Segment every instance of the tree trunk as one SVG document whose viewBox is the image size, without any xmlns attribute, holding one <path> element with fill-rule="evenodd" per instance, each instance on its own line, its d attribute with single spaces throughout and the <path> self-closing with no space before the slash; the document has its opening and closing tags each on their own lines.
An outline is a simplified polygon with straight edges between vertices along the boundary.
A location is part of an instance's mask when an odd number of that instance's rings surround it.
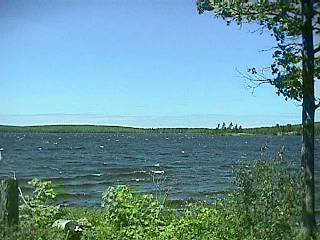
<svg viewBox="0 0 320 240">
<path fill-rule="evenodd" d="M 18 223 L 19 216 L 18 207 L 18 187 L 17 180 L 12 179 L 8 179 L 6 180 L 1 180 L 0 185 L 0 223 L 1 227 L 12 227 L 17 225 Z"/>
<path fill-rule="evenodd" d="M 303 203 L 303 215 L 302 219 L 303 227 L 306 233 L 307 237 L 314 237 L 315 224 L 315 196 L 314 173 L 314 120 L 315 108 L 314 85 L 314 60 L 313 37 L 312 21 L 313 13 L 313 7 L 312 5 L 313 1 L 309 0 L 301 0 L 303 21 L 302 32 L 302 38 L 303 50 L 302 54 L 303 58 L 303 73 L 302 71 L 303 86 L 302 122 L 303 128 L 301 158 L 304 174 L 304 186 L 305 195 Z"/>
</svg>

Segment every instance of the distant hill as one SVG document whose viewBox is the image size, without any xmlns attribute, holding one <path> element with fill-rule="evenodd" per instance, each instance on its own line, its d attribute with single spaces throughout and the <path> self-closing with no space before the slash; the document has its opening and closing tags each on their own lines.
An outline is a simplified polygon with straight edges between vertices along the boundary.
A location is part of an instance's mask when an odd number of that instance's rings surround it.
<svg viewBox="0 0 320 240">
<path fill-rule="evenodd" d="M 0 125 L 0 132 L 20 132 L 27 133 L 25 132 L 42 133 L 120 133 L 118 132 L 122 133 L 131 132 L 129 133 L 137 132 L 141 132 L 143 129 L 127 127 L 117 126 L 108 126 L 86 125 L 52 125 L 30 126 L 14 126 Z"/>
<path fill-rule="evenodd" d="M 294 125 L 288 124 L 286 125 L 278 125 L 271 127 L 247 128 L 230 128 L 222 129 L 200 128 L 139 128 L 116 126 L 85 125 L 54 125 L 32 126 L 14 126 L 0 125 L 0 132 L 33 133 L 160 133 L 170 133 L 193 134 L 218 135 L 301 135 L 301 125 Z M 320 121 L 315 124 L 315 135 L 320 135 Z"/>
</svg>

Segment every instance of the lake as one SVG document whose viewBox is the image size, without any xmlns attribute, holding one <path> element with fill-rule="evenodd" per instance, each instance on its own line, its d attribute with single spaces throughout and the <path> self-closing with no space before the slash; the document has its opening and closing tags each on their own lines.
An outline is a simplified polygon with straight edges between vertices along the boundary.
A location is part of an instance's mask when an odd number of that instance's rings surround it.
<svg viewBox="0 0 320 240">
<path fill-rule="evenodd" d="M 0 163 L 0 177 L 10 175 L 14 170 L 24 193 L 30 193 L 30 188 L 27 183 L 31 178 L 50 179 L 56 186 L 60 203 L 73 206 L 100 206 L 101 194 L 108 186 L 127 185 L 144 193 L 162 194 L 168 192 L 170 200 L 179 200 L 198 199 L 210 201 L 213 197 L 231 190 L 233 178 L 232 169 L 239 161 L 251 161 L 262 156 L 273 157 L 282 146 L 286 146 L 286 159 L 300 165 L 299 157 L 301 137 L 290 136 L 209 136 L 174 134 L 149 135 L 145 134 L 95 134 L 87 133 L 75 134 L 31 133 L 27 134 L 15 133 L 0 133 L 0 146 L 4 149 Z M 317 177 L 319 170 L 319 154 L 320 138 L 316 138 L 316 163 Z"/>
</svg>

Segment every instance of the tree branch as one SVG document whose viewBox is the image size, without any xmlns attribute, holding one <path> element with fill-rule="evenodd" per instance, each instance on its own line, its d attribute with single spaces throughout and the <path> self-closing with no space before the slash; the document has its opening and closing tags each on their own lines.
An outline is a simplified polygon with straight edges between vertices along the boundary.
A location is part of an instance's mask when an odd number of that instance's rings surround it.
<svg viewBox="0 0 320 240">
<path fill-rule="evenodd" d="M 256 73 L 258 74 L 255 75 L 251 74 L 245 74 L 240 71 L 237 68 L 236 70 L 240 76 L 241 77 L 250 82 L 247 87 L 252 89 L 251 93 L 253 94 L 255 91 L 255 89 L 264 84 L 272 84 L 272 80 L 268 78 L 267 78 L 261 74 Z"/>
</svg>

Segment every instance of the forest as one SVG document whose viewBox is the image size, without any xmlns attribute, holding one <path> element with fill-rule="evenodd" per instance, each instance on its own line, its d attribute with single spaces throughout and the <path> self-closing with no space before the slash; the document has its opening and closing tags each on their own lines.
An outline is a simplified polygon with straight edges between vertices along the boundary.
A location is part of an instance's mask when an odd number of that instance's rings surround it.
<svg viewBox="0 0 320 240">
<path fill-rule="evenodd" d="M 55 125 L 33 126 L 12 126 L 0 125 L 0 132 L 5 133 L 9 132 L 16 133 L 114 133 L 114 134 L 118 133 L 122 134 L 124 133 L 167 134 L 190 134 L 213 135 L 221 136 L 222 135 L 228 135 L 232 136 L 237 135 L 279 135 L 277 136 L 286 135 L 302 135 L 302 126 L 298 124 L 290 124 L 282 125 L 276 124 L 275 126 L 267 127 L 245 128 L 238 124 L 231 123 L 227 125 L 225 123 L 219 124 L 214 128 L 138 128 L 118 126 L 88 125 Z M 320 122 L 315 122 L 315 134 L 316 136 L 320 135 Z"/>
</svg>

